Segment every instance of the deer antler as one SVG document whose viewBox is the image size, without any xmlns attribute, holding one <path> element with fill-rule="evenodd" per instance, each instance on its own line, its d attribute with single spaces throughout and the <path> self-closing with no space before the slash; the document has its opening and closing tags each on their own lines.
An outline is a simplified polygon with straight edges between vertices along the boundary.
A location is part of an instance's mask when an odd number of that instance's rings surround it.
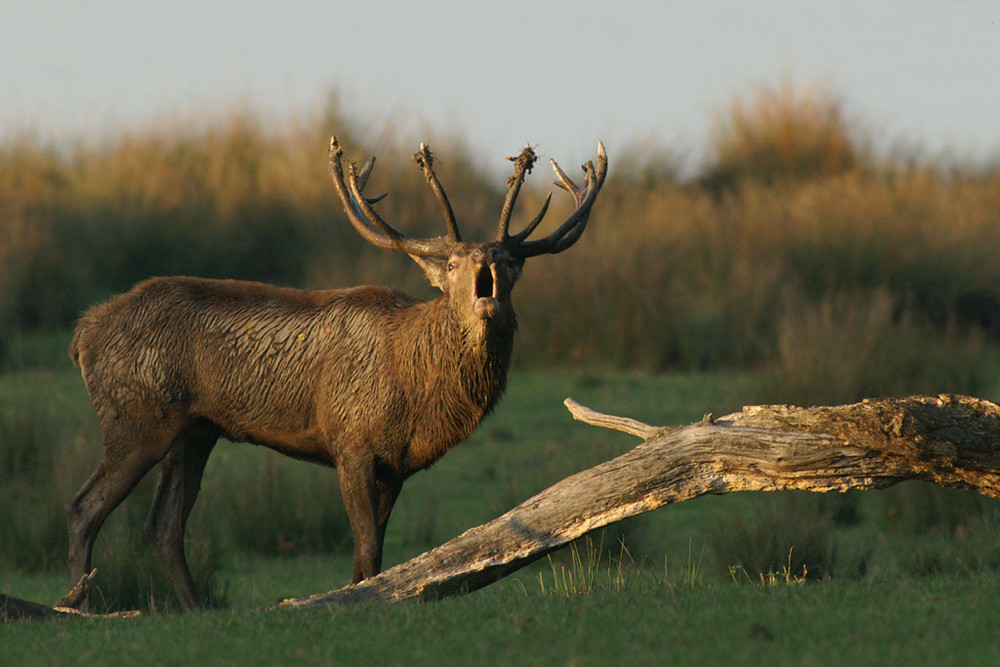
<svg viewBox="0 0 1000 667">
<path fill-rule="evenodd" d="M 413 157 L 441 205 L 447 227 L 447 235 L 427 239 L 418 239 L 404 235 L 383 219 L 372 206 L 387 195 L 365 197 L 362 192 L 375 163 L 375 157 L 370 158 L 358 173 L 353 162 L 348 167 L 346 181 L 342 161 L 342 150 L 334 136 L 330 145 L 330 173 L 349 220 L 361 236 L 378 248 L 405 252 L 413 256 L 448 257 L 461 238 L 451 205 L 433 169 L 433 155 L 424 143 Z M 522 259 L 539 255 L 562 252 L 577 241 L 585 229 L 592 206 L 605 179 L 607 168 L 607 157 L 603 144 L 598 142 L 597 168 L 591 160 L 583 166 L 586 176 L 584 187 L 577 186 L 554 161 L 550 161 L 557 178 L 553 183 L 570 193 L 576 204 L 576 210 L 550 236 L 532 241 L 526 240 L 546 216 L 552 193 L 547 195 L 538 214 L 520 233 L 509 235 L 509 225 L 513 208 L 526 174 L 530 172 L 537 158 L 529 144 L 517 157 L 507 158 L 515 163 L 514 173 L 508 181 L 508 190 L 500 218 L 497 241 L 504 245 L 512 256 Z"/>
<path fill-rule="evenodd" d="M 546 214 L 551 198 L 551 192 L 545 199 L 538 215 L 520 232 L 512 236 L 508 233 L 511 211 L 526 173 L 530 172 L 535 160 L 534 150 L 527 146 L 517 158 L 508 158 L 515 162 L 515 171 L 508 183 L 508 193 L 501 216 L 497 240 L 504 244 L 512 256 L 523 259 L 543 254 L 554 254 L 567 249 L 577 241 L 585 229 L 592 206 L 605 179 L 607 168 L 607 157 L 603 144 L 599 141 L 597 165 L 596 170 L 593 161 L 589 161 L 582 167 L 586 174 L 585 187 L 577 186 L 563 171 L 554 160 L 550 160 L 558 180 L 552 182 L 573 195 L 577 209 L 553 233 L 542 239 L 527 242 L 527 237 L 534 231 Z"/>
<path fill-rule="evenodd" d="M 448 238 L 453 242 L 459 242 L 461 239 L 453 211 L 447 196 L 441 184 L 433 170 L 433 156 L 426 144 L 421 143 L 419 151 L 413 155 L 414 161 L 420 168 L 442 207 L 448 228 Z"/>
<path fill-rule="evenodd" d="M 349 166 L 346 183 L 341 161 L 342 151 L 336 137 L 331 137 L 329 171 L 350 222 L 362 237 L 377 247 L 388 250 L 402 251 L 414 256 L 448 257 L 459 239 L 458 229 L 449 203 L 441 185 L 433 171 L 430 151 L 422 143 L 421 151 L 414 156 L 444 209 L 448 230 L 448 235 L 427 239 L 417 239 L 404 235 L 379 216 L 372 205 L 384 198 L 385 194 L 368 198 L 361 194 L 376 160 L 372 156 L 358 173 L 353 163 Z"/>
<path fill-rule="evenodd" d="M 515 164 L 514 174 L 507 181 L 508 189 L 500 220 L 497 240 L 502 241 L 509 238 L 508 231 L 510 219 L 513 207 L 526 174 L 530 172 L 536 160 L 536 156 L 532 148 L 527 143 L 519 156 L 506 158 Z M 547 210 L 547 202 L 542 208 Z M 535 219 L 540 223 L 540 217 Z"/>
</svg>

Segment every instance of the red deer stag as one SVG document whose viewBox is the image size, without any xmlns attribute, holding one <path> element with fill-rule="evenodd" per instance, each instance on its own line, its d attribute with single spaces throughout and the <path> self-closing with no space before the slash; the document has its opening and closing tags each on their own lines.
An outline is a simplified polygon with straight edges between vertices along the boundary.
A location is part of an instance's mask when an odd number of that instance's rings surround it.
<svg viewBox="0 0 1000 667">
<path fill-rule="evenodd" d="M 428 303 L 387 288 L 371 286 L 310 292 L 249 282 L 181 277 L 155 277 L 84 313 L 77 327 L 69 352 L 81 371 L 103 433 L 104 447 L 99 466 L 67 506 L 70 569 L 74 582 L 91 569 L 92 547 L 104 520 L 155 464 L 160 463 L 159 480 L 145 528 L 179 598 L 188 609 L 200 606 L 183 547 L 185 524 L 197 496 L 206 462 L 218 437 L 264 445 L 289 456 L 336 468 L 354 539 L 354 583 L 380 573 L 386 524 L 405 479 L 429 466 L 473 432 L 504 391 L 516 325 L 510 294 L 527 258 L 566 250 L 580 238 L 607 172 L 607 156 L 599 143 L 597 165 L 587 162 L 585 186 L 577 187 L 553 161 L 557 184 L 575 197 L 576 210 L 545 239 L 527 240 L 547 211 L 551 192 L 537 216 L 519 234 L 508 233 L 512 209 L 525 176 L 536 159 L 529 146 L 516 159 L 494 242 L 463 243 L 447 196 L 433 170 L 431 153 L 424 144 L 414 158 L 444 211 L 447 235 L 426 239 L 408 238 L 384 220 L 372 207 L 380 198 L 362 194 L 374 157 L 357 173 L 352 163 L 344 174 L 341 149 L 335 137 L 330 144 L 330 173 L 349 220 L 360 235 L 378 248 L 409 253 L 443 295 Z"/>
</svg>

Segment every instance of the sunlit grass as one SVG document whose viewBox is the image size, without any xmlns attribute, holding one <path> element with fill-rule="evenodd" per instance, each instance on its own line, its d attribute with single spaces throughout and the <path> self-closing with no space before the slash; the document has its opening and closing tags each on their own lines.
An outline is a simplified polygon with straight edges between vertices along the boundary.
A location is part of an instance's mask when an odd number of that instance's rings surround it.
<svg viewBox="0 0 1000 667">
<path fill-rule="evenodd" d="M 748 98 L 739 95 L 716 116 L 710 140 L 712 159 L 704 179 L 716 188 L 724 188 L 741 178 L 770 182 L 783 179 L 809 177 L 839 173 L 855 169 L 861 163 L 863 150 L 857 145 L 859 140 L 844 113 L 842 103 L 830 90 L 816 86 L 797 86 L 787 79 L 778 86 L 758 86 Z"/>
</svg>

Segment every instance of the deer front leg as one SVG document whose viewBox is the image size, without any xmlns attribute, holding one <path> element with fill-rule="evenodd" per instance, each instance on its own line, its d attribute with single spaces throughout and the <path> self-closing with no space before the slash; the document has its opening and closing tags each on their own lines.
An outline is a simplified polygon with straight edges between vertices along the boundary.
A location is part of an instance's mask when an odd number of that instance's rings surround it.
<svg viewBox="0 0 1000 667">
<path fill-rule="evenodd" d="M 374 470 L 374 461 L 365 457 L 343 457 L 338 463 L 338 476 L 344 502 L 354 539 L 354 565 L 353 584 L 380 573 L 383 544 L 383 532 L 379 530 L 378 519 L 378 498 Z"/>
</svg>

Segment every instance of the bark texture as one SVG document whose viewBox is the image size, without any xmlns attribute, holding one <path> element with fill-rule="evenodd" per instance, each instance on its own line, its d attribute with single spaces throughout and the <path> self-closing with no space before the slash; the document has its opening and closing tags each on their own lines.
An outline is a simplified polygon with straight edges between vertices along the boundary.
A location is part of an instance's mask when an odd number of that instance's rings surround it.
<svg viewBox="0 0 1000 667">
<path fill-rule="evenodd" d="M 907 479 L 919 479 L 950 487 L 970 489 L 1000 499 L 1000 406 L 985 400 L 955 394 L 867 400 L 856 404 L 831 407 L 752 406 L 714 421 L 709 414 L 702 422 L 684 427 L 656 428 L 631 419 L 596 413 L 568 399 L 566 404 L 576 419 L 640 436 L 645 442 L 621 456 L 562 480 L 491 522 L 469 530 L 445 544 L 356 585 L 310 597 L 284 600 L 280 606 L 297 608 L 369 600 L 433 599 L 475 590 L 496 581 L 597 528 L 667 505 L 707 494 L 795 489 L 819 492 L 884 488 Z"/>
</svg>

